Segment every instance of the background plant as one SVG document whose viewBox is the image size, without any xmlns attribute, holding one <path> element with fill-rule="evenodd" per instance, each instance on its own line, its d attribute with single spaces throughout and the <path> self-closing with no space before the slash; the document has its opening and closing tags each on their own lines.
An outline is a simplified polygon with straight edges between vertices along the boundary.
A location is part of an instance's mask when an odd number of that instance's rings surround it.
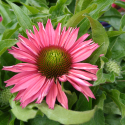
<svg viewBox="0 0 125 125">
<path fill-rule="evenodd" d="M 49 109 L 45 102 L 38 105 L 33 103 L 28 106 L 24 110 L 20 107 L 18 102 L 14 102 L 13 99 L 15 95 L 13 94 L 10 99 L 6 105 L 1 104 L 0 109 L 0 125 L 54 125 L 67 124 L 90 125 L 125 125 L 125 18 L 124 14 L 120 12 L 116 9 L 111 7 L 113 3 L 125 9 L 125 4 L 123 1 L 109 0 L 44 0 L 0 0 L 0 13 L 3 19 L 0 23 L 0 94 L 5 91 L 5 85 L 4 81 L 8 79 L 14 75 L 14 73 L 1 70 L 3 66 L 7 66 L 12 65 L 19 63 L 19 60 L 16 60 L 12 55 L 8 54 L 7 49 L 12 46 L 18 42 L 18 34 L 21 34 L 26 37 L 26 29 L 33 31 L 32 24 L 38 27 L 37 22 L 43 22 L 44 26 L 46 23 L 48 18 L 50 18 L 54 27 L 57 27 L 58 22 L 62 23 L 62 27 L 80 27 L 78 38 L 87 32 L 92 35 L 88 38 L 92 38 L 94 42 L 98 43 L 100 46 L 91 56 L 91 57 L 85 61 L 99 66 L 99 70 L 97 73 L 98 80 L 92 83 L 95 85 L 91 88 L 97 100 L 90 99 L 89 103 L 85 98 L 84 95 L 73 89 L 73 87 L 68 84 L 64 83 L 64 90 L 67 95 L 69 103 L 69 110 L 67 110 L 58 105 L 56 105 L 54 110 Z M 103 21 L 107 22 L 110 26 L 104 28 L 100 22 Z M 108 65 L 111 61 L 113 65 Z M 103 56 L 99 57 L 101 53 Z"/>
</svg>

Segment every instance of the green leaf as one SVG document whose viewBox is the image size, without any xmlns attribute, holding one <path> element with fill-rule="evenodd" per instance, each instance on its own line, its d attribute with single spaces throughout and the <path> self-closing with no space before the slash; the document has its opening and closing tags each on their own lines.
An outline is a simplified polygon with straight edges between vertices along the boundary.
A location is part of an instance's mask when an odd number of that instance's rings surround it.
<svg viewBox="0 0 125 125">
<path fill-rule="evenodd" d="M 103 107 L 104 101 L 106 98 L 105 94 L 103 92 L 102 95 L 98 97 L 97 97 L 95 101 L 96 101 L 97 109 L 95 113 L 93 118 L 89 121 L 83 124 L 80 125 L 105 125 L 105 120 L 103 112 Z"/>
<path fill-rule="evenodd" d="M 9 125 L 14 125 L 14 123 L 16 118 L 11 112 L 11 118 L 9 122 Z"/>
<path fill-rule="evenodd" d="M 106 115 L 105 118 L 105 122 L 109 125 L 122 125 L 120 122 L 121 117 L 116 115 L 112 115 L 110 114 L 111 115 Z M 124 125 L 124 124 L 123 123 L 123 125 Z"/>
<path fill-rule="evenodd" d="M 76 27 L 85 17 L 84 18 L 83 14 L 89 13 L 95 9 L 96 9 L 97 5 L 95 4 L 94 4 L 90 6 L 86 9 L 74 15 L 70 18 L 66 24 L 67 27 Z"/>
<path fill-rule="evenodd" d="M 32 14 L 36 14 L 40 11 L 34 7 L 27 5 L 23 3 L 22 3 Z"/>
<path fill-rule="evenodd" d="M 0 56 L 10 47 L 17 43 L 18 41 L 19 40 L 11 39 L 7 39 L 5 40 L 1 40 L 0 43 Z"/>
<path fill-rule="evenodd" d="M 87 8 L 88 6 L 92 1 L 92 0 L 87 1 L 89 0 L 76 0 L 75 10 L 75 14 Z"/>
<path fill-rule="evenodd" d="M 57 1 L 55 6 L 50 7 L 49 12 L 51 15 L 51 19 L 53 19 L 59 16 L 61 16 L 65 14 L 66 14 L 65 11 L 66 5 L 70 4 L 71 0 L 59 0 Z"/>
<path fill-rule="evenodd" d="M 125 39 L 124 34 L 121 35 L 117 37 L 114 37 L 110 38 L 110 46 L 112 54 L 112 57 L 110 58 L 117 60 L 115 59 L 119 59 L 125 56 L 125 41 L 124 43 Z"/>
<path fill-rule="evenodd" d="M 12 100 L 15 98 L 11 98 L 10 100 L 10 104 L 12 109 L 11 108 L 12 113 L 16 116 L 17 119 L 24 121 L 28 121 L 28 119 L 31 119 L 35 117 L 37 113 L 37 110 L 35 110 L 27 108 L 27 107 L 22 109 L 22 108 L 18 103 L 17 105 L 15 101 Z"/>
<path fill-rule="evenodd" d="M 83 124 L 80 125 L 105 125 L 105 120 L 104 116 L 103 111 L 99 109 L 99 110 L 96 111 L 94 116 L 90 121 Z"/>
<path fill-rule="evenodd" d="M 28 16 L 24 13 L 22 9 L 15 4 L 10 2 L 8 2 L 11 6 L 12 7 L 17 18 L 18 22 L 23 29 L 25 33 L 26 31 L 26 29 L 31 30 L 33 31 L 33 27 L 32 24 L 33 24 Z"/>
<path fill-rule="evenodd" d="M 15 26 L 13 29 L 6 29 L 3 34 L 2 39 L 2 40 L 7 39 L 9 39 L 20 27 L 20 26 L 17 22 Z"/>
<path fill-rule="evenodd" d="M 109 114 L 114 114 L 121 115 L 121 113 L 117 105 L 113 102 L 109 102 L 108 104 L 107 102 L 104 106 L 104 113 Z"/>
<path fill-rule="evenodd" d="M 105 90 L 107 94 L 116 104 L 120 110 L 122 114 L 122 118 L 125 117 L 125 104 L 123 104 L 123 102 L 121 101 L 121 97 L 120 97 L 121 93 L 118 90 L 112 89 L 112 90 Z M 125 97 L 125 94 L 124 97 Z M 125 99 L 125 98 L 124 99 Z M 125 101 L 125 100 L 124 101 Z"/>
<path fill-rule="evenodd" d="M 121 30 L 124 29 L 125 25 L 125 15 L 123 16 L 122 16 L 120 24 L 120 28 Z"/>
<path fill-rule="evenodd" d="M 0 14 L 1 14 L 3 19 L 2 24 L 5 26 L 10 22 L 12 18 L 12 13 L 14 12 L 10 11 L 10 7 L 0 1 Z"/>
<path fill-rule="evenodd" d="M 82 93 L 80 93 L 78 101 L 77 101 L 75 110 L 78 111 L 82 111 L 91 110 L 92 108 L 92 100 L 93 99 L 89 98 L 89 102 Z"/>
<path fill-rule="evenodd" d="M 38 115 L 33 119 L 32 119 L 27 122 L 31 124 L 29 125 L 59 125 L 61 124 L 55 121 L 53 121 L 49 119 L 44 115 L 44 117 L 43 117 L 39 115 Z"/>
<path fill-rule="evenodd" d="M 115 1 L 115 4 L 123 8 L 125 8 L 125 2 L 121 1 Z"/>
<path fill-rule="evenodd" d="M 74 105 L 77 100 L 77 96 L 75 92 L 71 93 L 73 94 L 66 94 L 68 99 L 68 105 L 69 109 L 71 109 L 73 105 Z"/>
<path fill-rule="evenodd" d="M 9 121 L 10 117 L 10 114 L 7 112 L 1 115 L 0 116 L 0 125 L 7 125 Z"/>
<path fill-rule="evenodd" d="M 105 30 L 101 24 L 99 24 L 101 23 L 95 20 L 89 16 L 86 17 L 89 19 L 92 30 L 92 37 L 94 42 L 97 43 L 99 43 L 97 44 L 101 46 L 92 54 L 92 57 L 91 55 L 89 59 L 88 59 L 91 64 L 95 64 L 101 53 L 102 54 L 106 54 L 109 44 L 109 40 Z"/>
<path fill-rule="evenodd" d="M 113 37 L 118 36 L 125 33 L 125 31 L 107 31 L 108 38 L 109 37 Z"/>
<path fill-rule="evenodd" d="M 96 108 L 93 109 L 88 111 L 81 112 L 64 109 L 62 106 L 56 105 L 55 106 L 53 111 L 53 109 L 49 109 L 47 104 L 46 103 L 42 103 L 40 104 L 34 104 L 35 108 L 36 107 L 42 112 L 50 119 L 56 121 L 57 121 L 63 124 L 78 124 L 86 122 L 90 120 L 93 116 L 96 110 Z"/>
<path fill-rule="evenodd" d="M 116 0 L 93 0 L 92 5 L 91 3 L 89 7 L 93 5 L 94 4 L 98 5 L 96 6 L 98 7 L 89 13 L 89 14 L 92 18 L 97 20 L 107 9 L 104 8 L 106 8 L 114 2 Z M 90 24 L 88 19 L 86 17 L 85 20 L 84 18 L 78 26 L 80 27 L 79 32 L 79 36 L 81 36 L 85 33 L 87 32 L 90 27 Z M 102 47 L 103 49 L 103 46 Z"/>
<path fill-rule="evenodd" d="M 119 11 L 113 8 L 109 8 L 111 9 L 109 10 L 106 12 L 105 12 L 104 16 L 100 17 L 99 20 L 102 21 L 108 22 L 108 23 L 116 29 L 119 30 L 120 26 L 119 24 L 120 24 L 121 17 L 122 17 L 120 13 L 118 12 Z"/>
<path fill-rule="evenodd" d="M 102 68 L 98 70 L 97 75 L 97 79 L 94 83 L 94 86 L 107 82 L 111 82 L 111 83 L 115 81 L 115 76 L 113 72 L 112 72 L 108 74 L 103 73 L 103 69 Z"/>
</svg>

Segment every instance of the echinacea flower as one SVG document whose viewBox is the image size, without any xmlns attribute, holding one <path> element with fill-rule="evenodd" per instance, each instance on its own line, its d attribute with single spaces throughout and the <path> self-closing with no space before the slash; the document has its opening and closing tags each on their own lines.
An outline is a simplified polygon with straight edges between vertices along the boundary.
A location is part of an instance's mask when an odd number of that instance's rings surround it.
<svg viewBox="0 0 125 125">
<path fill-rule="evenodd" d="M 70 28 L 69 27 L 67 31 L 65 26 L 61 33 L 61 23 L 58 23 L 57 27 L 54 31 L 54 29 L 49 18 L 45 28 L 41 22 L 38 23 L 39 31 L 33 25 L 34 33 L 26 31 L 28 38 L 26 38 L 19 34 L 19 41 L 17 44 L 18 47 L 13 46 L 7 51 L 11 54 L 17 59 L 27 63 L 21 63 L 11 66 L 5 66 L 2 70 L 6 70 L 19 73 L 14 76 L 5 82 L 7 86 L 16 85 L 11 89 L 11 93 L 19 92 L 14 100 L 20 100 L 22 107 L 26 107 L 29 103 L 35 101 L 40 104 L 46 95 L 46 103 L 48 104 L 49 108 L 53 109 L 57 97 L 58 102 L 65 108 L 68 109 L 68 100 L 65 94 L 62 90 L 61 82 L 69 81 L 74 88 L 79 91 L 83 93 L 89 101 L 88 97 L 95 98 L 89 87 L 93 85 L 87 82 L 93 80 L 93 81 L 97 80 L 96 73 L 98 69 L 96 65 L 94 65 L 87 63 L 83 63 L 81 62 L 89 57 L 99 46 L 98 44 L 93 42 L 91 39 L 84 41 L 90 34 L 86 34 L 82 36 L 76 41 L 77 37 L 79 28 Z"/>
</svg>

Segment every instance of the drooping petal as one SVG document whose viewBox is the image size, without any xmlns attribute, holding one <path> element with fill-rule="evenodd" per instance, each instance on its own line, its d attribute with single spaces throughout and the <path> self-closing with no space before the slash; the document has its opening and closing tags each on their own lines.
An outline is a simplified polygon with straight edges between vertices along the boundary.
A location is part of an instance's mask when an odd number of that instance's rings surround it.
<svg viewBox="0 0 125 125">
<path fill-rule="evenodd" d="M 38 70 L 37 66 L 29 63 L 18 63 L 18 64 L 11 66 L 3 66 L 3 69 L 1 70 L 5 70 L 15 72 L 19 72 L 32 71 L 37 71 Z"/>
<path fill-rule="evenodd" d="M 37 73 L 38 74 L 34 74 L 34 76 L 30 79 L 26 80 L 28 81 L 22 82 L 24 80 L 21 80 L 17 83 L 19 84 L 17 84 L 11 89 L 11 93 L 17 92 L 24 89 L 29 87 L 29 86 L 33 85 L 38 81 L 41 76 L 41 74 Z"/>
<path fill-rule="evenodd" d="M 40 93 L 40 92 L 39 90 L 36 94 L 26 100 L 27 101 L 22 102 L 20 106 L 22 106 L 22 108 L 24 108 L 30 103 L 36 100 L 38 97 Z"/>
<path fill-rule="evenodd" d="M 6 86 L 7 87 L 15 84 L 15 85 L 19 83 L 19 82 L 23 82 L 28 80 L 35 76 L 36 75 L 38 75 L 36 73 L 38 72 L 35 71 L 31 72 L 22 72 L 15 75 L 11 78 L 8 80 L 3 82 L 7 83 Z"/>
<path fill-rule="evenodd" d="M 57 79 L 57 87 L 58 91 L 57 98 L 58 102 L 60 102 L 60 103 L 64 108 L 68 109 L 68 100 L 65 94 L 62 90 L 62 88 L 59 82 L 58 81 Z"/>
<path fill-rule="evenodd" d="M 42 87 L 40 93 L 40 94 L 36 102 L 37 103 L 41 103 L 43 99 L 48 93 L 50 89 L 54 82 L 54 79 L 50 80 L 48 78 L 45 82 L 45 83 Z"/>
<path fill-rule="evenodd" d="M 24 95 L 24 91 L 27 89 L 22 89 L 24 90 L 19 91 L 14 100 L 12 101 L 18 100 Z"/>
<path fill-rule="evenodd" d="M 69 72 L 71 74 L 72 74 L 78 78 L 79 78 L 87 80 L 91 80 L 96 81 L 97 80 L 97 76 L 95 75 L 84 71 L 71 69 Z"/>
<path fill-rule="evenodd" d="M 46 103 L 48 104 L 49 108 L 54 109 L 54 107 L 57 95 L 58 91 L 57 90 L 57 86 L 54 82 L 52 86 L 49 91 L 49 92 L 46 97 Z"/>
<path fill-rule="evenodd" d="M 42 76 L 38 78 L 40 79 L 37 81 L 36 82 L 34 85 L 30 85 L 26 90 L 24 93 L 24 95 L 21 99 L 21 102 L 23 102 L 34 95 L 40 90 L 43 85 L 45 81 L 46 77 Z"/>
<path fill-rule="evenodd" d="M 78 84 L 87 86 L 91 86 L 93 85 L 88 82 L 77 77 L 76 76 L 69 73 L 67 76 L 68 79 L 70 79 Z"/>
<path fill-rule="evenodd" d="M 67 79 L 76 90 L 84 94 L 84 95 L 88 101 L 89 101 L 89 100 L 88 96 L 84 93 L 81 86 L 74 81 L 68 78 Z"/>
<path fill-rule="evenodd" d="M 83 92 L 88 96 L 95 99 L 95 97 L 91 90 L 88 86 L 81 86 Z"/>
</svg>

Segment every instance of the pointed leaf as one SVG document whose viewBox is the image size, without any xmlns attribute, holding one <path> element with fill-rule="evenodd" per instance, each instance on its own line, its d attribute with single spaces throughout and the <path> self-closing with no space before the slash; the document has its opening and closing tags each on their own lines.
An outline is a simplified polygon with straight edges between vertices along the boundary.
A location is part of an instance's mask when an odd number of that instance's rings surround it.
<svg viewBox="0 0 125 125">
<path fill-rule="evenodd" d="M 24 13 L 22 9 L 15 4 L 10 2 L 8 2 L 11 6 L 13 9 L 19 23 L 22 28 L 23 28 L 24 32 L 26 32 L 26 29 L 31 30 L 33 31 L 33 27 L 32 24 L 33 24 L 28 16 Z"/>
</svg>

